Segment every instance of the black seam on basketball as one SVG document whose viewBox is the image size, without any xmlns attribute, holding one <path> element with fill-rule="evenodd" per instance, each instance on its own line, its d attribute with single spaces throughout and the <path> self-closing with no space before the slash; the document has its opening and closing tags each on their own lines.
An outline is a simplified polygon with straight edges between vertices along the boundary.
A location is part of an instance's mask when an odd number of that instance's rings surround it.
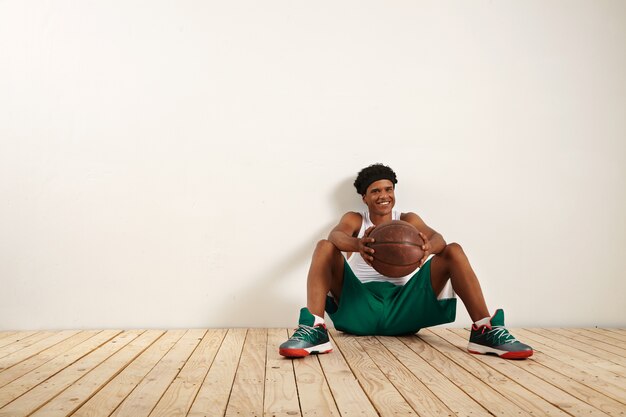
<svg viewBox="0 0 626 417">
<path fill-rule="evenodd" d="M 391 226 L 395 226 L 410 227 L 415 228 L 415 226 L 410 223 L 403 220 L 391 220 L 377 226 L 375 227 L 382 228 Z"/>
<path fill-rule="evenodd" d="M 414 262 L 405 264 L 394 264 L 383 261 L 378 258 L 374 257 L 376 261 L 383 264 L 388 265 L 395 267 L 402 267 L 414 265 L 417 267 L 417 266 L 419 263 L 419 261 Z"/>
<path fill-rule="evenodd" d="M 409 242 L 386 241 L 385 241 L 383 242 L 374 242 L 369 244 L 368 246 L 385 245 L 392 245 L 396 244 L 397 245 L 416 246 L 421 248 L 422 244 L 413 243 Z"/>
</svg>

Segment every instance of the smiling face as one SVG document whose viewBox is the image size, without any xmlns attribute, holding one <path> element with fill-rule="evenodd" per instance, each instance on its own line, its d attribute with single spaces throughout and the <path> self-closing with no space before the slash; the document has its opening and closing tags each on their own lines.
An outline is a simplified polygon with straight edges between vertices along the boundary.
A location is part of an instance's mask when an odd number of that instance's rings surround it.
<svg viewBox="0 0 626 417">
<path fill-rule="evenodd" d="M 364 203 L 367 205 L 370 213 L 370 217 L 383 217 L 390 216 L 395 203 L 394 184 L 389 180 L 384 179 L 376 181 L 369 185 L 363 198 Z"/>
</svg>

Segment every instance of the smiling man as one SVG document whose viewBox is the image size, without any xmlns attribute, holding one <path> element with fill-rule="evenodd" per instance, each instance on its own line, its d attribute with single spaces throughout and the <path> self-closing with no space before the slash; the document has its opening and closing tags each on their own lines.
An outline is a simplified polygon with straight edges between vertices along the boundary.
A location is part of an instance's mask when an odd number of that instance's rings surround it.
<svg viewBox="0 0 626 417">
<path fill-rule="evenodd" d="M 288 357 L 303 357 L 313 353 L 329 353 L 332 349 L 324 319 L 324 311 L 328 313 L 337 329 L 355 335 L 394 335 L 413 334 L 426 327 L 453 322 L 456 314 L 456 294 L 460 297 L 473 321 L 468 348 L 471 353 L 497 355 L 503 358 L 526 358 L 533 354 L 532 348 L 516 340 L 504 326 L 504 313 L 500 308 L 491 316 L 485 302 L 479 282 L 461 246 L 456 243 L 447 244 L 442 235 L 430 227 L 416 214 L 411 212 L 403 213 L 394 210 L 396 175 L 392 169 L 382 164 L 375 164 L 362 169 L 353 184 L 367 207 L 364 212 L 347 212 L 332 230 L 326 240 L 319 241 L 313 255 L 307 282 L 307 307 L 301 309 L 298 327 L 290 339 L 279 347 L 279 354 Z M 368 236 L 374 227 L 389 220 L 404 220 L 417 228 L 424 242 L 424 255 L 418 268 L 407 276 L 396 278 L 383 276 L 371 266 L 374 250 L 366 245 L 375 240 Z"/>
</svg>

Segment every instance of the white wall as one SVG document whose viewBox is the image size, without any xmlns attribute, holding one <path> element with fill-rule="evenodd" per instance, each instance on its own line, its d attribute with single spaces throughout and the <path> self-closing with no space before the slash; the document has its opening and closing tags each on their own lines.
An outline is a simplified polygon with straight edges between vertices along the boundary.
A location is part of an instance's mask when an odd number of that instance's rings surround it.
<svg viewBox="0 0 626 417">
<path fill-rule="evenodd" d="M 626 1 L 600 1 L 419 2 L 167 1 L 9 1 L 0 3 L 0 329 L 147 327 L 295 326 L 299 307 L 305 303 L 305 280 L 312 249 L 344 212 L 363 207 L 351 184 L 358 169 L 381 160 L 399 173 L 398 208 L 417 212 L 449 241 L 460 242 L 472 260 L 491 308 L 504 307 L 511 326 L 626 326 L 624 255 L 626 243 Z M 470 322 L 460 303 L 457 326 Z"/>
</svg>

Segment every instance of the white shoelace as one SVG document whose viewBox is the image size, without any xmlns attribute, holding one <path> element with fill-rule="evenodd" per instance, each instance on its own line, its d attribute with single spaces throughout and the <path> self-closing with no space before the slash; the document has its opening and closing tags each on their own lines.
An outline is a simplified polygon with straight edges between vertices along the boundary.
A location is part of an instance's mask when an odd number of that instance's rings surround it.
<svg viewBox="0 0 626 417">
<path fill-rule="evenodd" d="M 292 336 L 292 338 L 299 340 L 304 340 L 305 335 L 306 336 L 311 336 L 315 333 L 315 328 L 311 326 L 300 324 Z"/>
<path fill-rule="evenodd" d="M 517 340 L 514 336 L 509 333 L 505 327 L 501 326 L 493 326 L 491 332 L 489 332 L 494 339 L 498 339 L 502 337 L 505 337 L 504 344 L 514 343 L 518 341 Z"/>
</svg>

